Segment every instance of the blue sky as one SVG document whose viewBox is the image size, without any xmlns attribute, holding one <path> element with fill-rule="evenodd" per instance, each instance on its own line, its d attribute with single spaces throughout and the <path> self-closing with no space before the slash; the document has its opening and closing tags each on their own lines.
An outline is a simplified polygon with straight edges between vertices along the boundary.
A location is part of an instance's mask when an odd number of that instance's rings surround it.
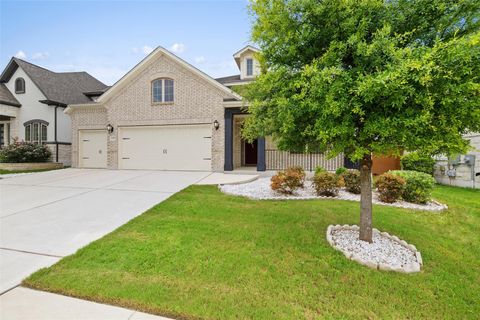
<svg viewBox="0 0 480 320">
<path fill-rule="evenodd" d="M 232 54 L 250 42 L 251 18 L 248 13 L 247 0 L 217 1 L 119 1 L 16 1 L 0 0 L 0 62 L 2 70 L 13 55 L 54 71 L 86 71 L 107 84 L 111 85 L 135 65 L 153 48 L 160 45 L 174 52 L 179 56 L 213 77 L 239 74 Z"/>
</svg>

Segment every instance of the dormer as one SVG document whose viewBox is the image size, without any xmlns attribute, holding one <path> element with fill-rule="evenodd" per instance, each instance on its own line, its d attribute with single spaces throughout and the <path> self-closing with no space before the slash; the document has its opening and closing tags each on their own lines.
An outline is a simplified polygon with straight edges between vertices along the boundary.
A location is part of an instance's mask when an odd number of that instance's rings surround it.
<svg viewBox="0 0 480 320">
<path fill-rule="evenodd" d="M 254 78 L 260 74 L 260 66 L 258 61 L 255 55 L 261 50 L 249 45 L 236 52 L 233 56 L 235 60 L 240 71 L 240 80 L 250 80 Z"/>
</svg>

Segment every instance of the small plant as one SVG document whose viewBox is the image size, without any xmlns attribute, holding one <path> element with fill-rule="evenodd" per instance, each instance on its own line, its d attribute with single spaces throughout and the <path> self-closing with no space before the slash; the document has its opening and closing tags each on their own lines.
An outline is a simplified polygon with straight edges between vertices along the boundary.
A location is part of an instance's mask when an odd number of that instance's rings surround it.
<svg viewBox="0 0 480 320">
<path fill-rule="evenodd" d="M 340 187 L 338 175 L 328 172 L 321 172 L 314 175 L 313 182 L 314 187 L 316 191 L 317 195 L 328 196 L 330 197 L 337 196 Z"/>
<path fill-rule="evenodd" d="M 335 174 L 340 176 L 341 175 L 347 171 L 348 170 L 344 167 L 340 167 L 336 169 Z"/>
<path fill-rule="evenodd" d="M 404 155 L 401 159 L 402 170 L 406 170 L 422 172 L 432 175 L 435 163 L 435 160 L 430 156 L 418 153 L 419 152 L 413 152 Z"/>
<path fill-rule="evenodd" d="M 316 175 L 323 172 L 327 172 L 327 170 L 321 166 L 316 166 L 315 169 L 314 174 Z"/>
<path fill-rule="evenodd" d="M 271 186 L 272 190 L 282 193 L 287 194 L 293 194 L 298 188 L 302 188 L 304 185 L 305 177 L 306 175 L 302 167 L 292 167 L 283 171 L 279 171 L 276 175 L 271 178 Z"/>
<path fill-rule="evenodd" d="M 377 178 L 376 185 L 377 189 L 379 193 L 379 197 L 380 201 L 388 203 L 392 203 L 396 201 L 401 198 L 405 184 L 405 180 L 399 176 L 387 173 L 384 173 Z"/>
<path fill-rule="evenodd" d="M 45 145 L 26 142 L 20 142 L 16 139 L 14 139 L 13 143 L 5 146 L 0 150 L 0 162 L 7 163 L 23 163 L 40 162 L 44 162 L 48 161 L 51 155 L 50 149 Z"/>
<path fill-rule="evenodd" d="M 359 170 L 353 169 L 352 170 L 348 170 L 343 173 L 342 176 L 343 180 L 346 190 L 352 193 L 356 194 L 360 194 L 361 190 L 360 181 L 360 174 Z"/>
<path fill-rule="evenodd" d="M 402 194 L 403 199 L 408 202 L 423 204 L 428 202 L 431 198 L 431 193 L 433 189 L 435 182 L 434 178 L 430 175 L 422 172 L 415 171 L 399 170 L 394 171 L 389 171 L 388 173 L 398 176 L 404 179 L 405 183 L 404 190 Z"/>
</svg>

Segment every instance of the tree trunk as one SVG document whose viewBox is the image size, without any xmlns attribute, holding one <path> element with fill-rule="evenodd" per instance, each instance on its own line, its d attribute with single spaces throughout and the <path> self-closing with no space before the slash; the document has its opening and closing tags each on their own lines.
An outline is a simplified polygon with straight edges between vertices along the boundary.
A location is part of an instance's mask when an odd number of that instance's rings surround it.
<svg viewBox="0 0 480 320">
<path fill-rule="evenodd" d="M 371 155 L 367 155 L 363 157 L 360 163 L 361 192 L 361 203 L 360 226 L 360 230 L 359 239 L 367 242 L 372 243 L 372 180 L 371 175 L 372 163 L 372 159 Z"/>
</svg>

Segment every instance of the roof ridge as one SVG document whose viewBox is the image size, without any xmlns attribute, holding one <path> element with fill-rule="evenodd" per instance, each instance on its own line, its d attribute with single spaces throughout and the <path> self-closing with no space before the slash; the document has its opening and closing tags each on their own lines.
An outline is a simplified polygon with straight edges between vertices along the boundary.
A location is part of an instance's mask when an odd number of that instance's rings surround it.
<svg viewBox="0 0 480 320">
<path fill-rule="evenodd" d="M 37 68 L 39 68 L 52 73 L 59 73 L 54 71 L 53 71 L 41 66 L 35 64 L 25 60 L 15 57 L 13 57 L 14 60 L 18 60 L 22 62 L 26 63 Z"/>
</svg>

